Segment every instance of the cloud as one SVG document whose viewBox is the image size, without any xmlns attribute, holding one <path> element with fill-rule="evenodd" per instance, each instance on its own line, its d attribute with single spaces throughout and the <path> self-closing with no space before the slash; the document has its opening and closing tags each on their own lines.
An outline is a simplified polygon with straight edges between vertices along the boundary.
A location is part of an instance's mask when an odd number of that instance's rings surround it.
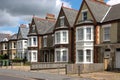
<svg viewBox="0 0 120 80">
<path fill-rule="evenodd" d="M 3 33 L 13 35 L 15 33 L 11 31 L 0 31 L 0 33 Z"/>
<path fill-rule="evenodd" d="M 108 0 L 107 3 L 107 4 L 112 5 L 119 4 L 120 2 L 120 0 Z"/>
<path fill-rule="evenodd" d="M 69 7 L 71 7 L 70 3 L 65 1 L 66 0 L 0 0 L 0 18 L 1 16 L 0 23 L 0 27 L 9 26 L 13 26 L 17 25 L 15 26 L 19 25 L 20 20 L 21 21 L 25 21 L 25 20 L 29 22 L 30 20 L 31 22 L 31 19 L 33 15 L 33 14 L 40 17 L 44 18 L 45 17 L 47 13 L 51 13 L 56 15 L 56 17 L 60 9 L 62 3 L 64 3 L 64 6 Z"/>
</svg>

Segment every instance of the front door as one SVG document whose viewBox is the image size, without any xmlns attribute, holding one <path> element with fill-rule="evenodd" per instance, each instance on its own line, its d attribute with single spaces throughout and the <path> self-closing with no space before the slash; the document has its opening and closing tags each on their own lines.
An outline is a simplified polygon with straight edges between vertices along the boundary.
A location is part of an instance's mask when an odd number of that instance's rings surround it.
<svg viewBox="0 0 120 80">
<path fill-rule="evenodd" d="M 116 68 L 120 68 L 120 51 L 116 51 Z"/>
</svg>

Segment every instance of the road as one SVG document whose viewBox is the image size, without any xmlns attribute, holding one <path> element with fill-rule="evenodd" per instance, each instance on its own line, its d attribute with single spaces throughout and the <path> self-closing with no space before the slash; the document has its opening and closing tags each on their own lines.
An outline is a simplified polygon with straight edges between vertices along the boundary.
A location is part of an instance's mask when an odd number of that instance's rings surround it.
<svg viewBox="0 0 120 80">
<path fill-rule="evenodd" d="M 66 76 L 66 75 L 52 74 L 43 73 L 41 72 L 42 73 L 38 72 L 24 71 L 13 70 L 9 69 L 0 69 L 0 75 L 1 73 L 6 75 L 18 77 L 27 79 L 27 78 L 31 79 L 35 79 L 35 78 L 39 80 L 93 80 L 95 79 L 81 78 L 76 77 L 78 78 L 74 77 Z M 1 79 L 0 78 L 0 80 L 1 80 Z"/>
<path fill-rule="evenodd" d="M 8 76 L 2 75 L 0 75 L 0 80 L 28 80 L 26 79 L 20 78 Z"/>
</svg>

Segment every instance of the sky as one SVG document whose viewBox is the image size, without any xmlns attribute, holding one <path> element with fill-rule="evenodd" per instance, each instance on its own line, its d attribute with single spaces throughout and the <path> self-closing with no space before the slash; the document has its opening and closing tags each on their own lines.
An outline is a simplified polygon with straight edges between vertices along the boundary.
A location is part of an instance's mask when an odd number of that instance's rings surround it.
<svg viewBox="0 0 120 80">
<path fill-rule="evenodd" d="M 56 18 L 57 17 L 61 7 L 62 3 L 64 3 L 64 6 L 78 10 L 79 10 L 79 9 L 81 5 L 82 0 L 0 0 L 0 33 L 6 33 L 13 34 L 18 32 L 18 28 L 20 25 L 21 24 L 26 24 L 26 25 L 31 22 L 32 17 L 33 15 L 43 18 L 45 18 L 46 14 L 49 13 L 55 14 Z M 120 0 L 105 0 L 106 3 L 112 5 L 120 3 Z"/>
</svg>

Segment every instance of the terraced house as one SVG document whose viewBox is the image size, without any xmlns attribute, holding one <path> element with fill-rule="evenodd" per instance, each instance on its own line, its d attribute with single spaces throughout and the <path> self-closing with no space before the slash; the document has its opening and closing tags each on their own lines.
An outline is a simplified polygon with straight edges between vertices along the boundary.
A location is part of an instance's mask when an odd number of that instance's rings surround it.
<svg viewBox="0 0 120 80">
<path fill-rule="evenodd" d="M 6 34 L 0 33 L 0 54 L 4 55 L 4 54 L 8 55 L 8 49 L 9 51 L 8 43 L 10 36 L 10 34 Z"/>
<path fill-rule="evenodd" d="M 10 38 L 8 42 L 9 48 L 8 47 L 9 51 L 9 59 L 14 59 L 16 57 L 17 53 L 17 34 L 13 34 Z"/>
<path fill-rule="evenodd" d="M 40 53 L 40 51 L 42 47 L 43 41 L 42 43 L 42 38 L 45 33 L 46 35 L 46 30 L 47 32 L 50 28 L 52 26 L 56 23 L 55 22 L 54 20 L 53 22 L 54 18 L 54 15 L 53 18 L 48 18 L 49 16 L 46 17 L 46 19 L 44 19 L 33 16 L 32 21 L 29 26 L 28 41 L 28 61 L 33 62 L 43 62 L 44 60 L 43 61 L 43 57 L 42 55 L 41 57 L 42 53 Z M 53 19 L 53 20 L 49 20 L 52 19 Z"/>
<path fill-rule="evenodd" d="M 76 32 L 75 39 L 75 45 L 76 43 L 75 47 L 76 59 L 76 63 L 80 63 L 82 64 L 86 63 L 85 64 L 98 62 L 98 58 L 95 45 L 100 43 L 99 34 L 99 29 L 101 26 L 100 24 L 105 15 L 109 9 L 109 6 L 104 3 L 103 0 L 83 0 L 83 1 L 78 14 L 75 22 L 75 34 Z"/>
<path fill-rule="evenodd" d="M 74 24 L 78 11 L 70 8 L 64 7 L 62 6 L 57 19 L 54 29 L 54 37 L 55 37 L 54 41 L 55 39 L 54 44 L 54 50 L 55 52 L 54 51 L 55 57 L 55 62 L 74 62 L 74 29 L 73 31 Z"/>
<path fill-rule="evenodd" d="M 17 38 L 17 57 L 21 59 L 27 58 L 27 48 L 28 46 L 27 47 L 28 43 L 27 45 L 28 41 L 28 37 L 27 37 L 29 29 L 26 25 L 22 24 L 21 24 L 18 31 Z"/>
</svg>

